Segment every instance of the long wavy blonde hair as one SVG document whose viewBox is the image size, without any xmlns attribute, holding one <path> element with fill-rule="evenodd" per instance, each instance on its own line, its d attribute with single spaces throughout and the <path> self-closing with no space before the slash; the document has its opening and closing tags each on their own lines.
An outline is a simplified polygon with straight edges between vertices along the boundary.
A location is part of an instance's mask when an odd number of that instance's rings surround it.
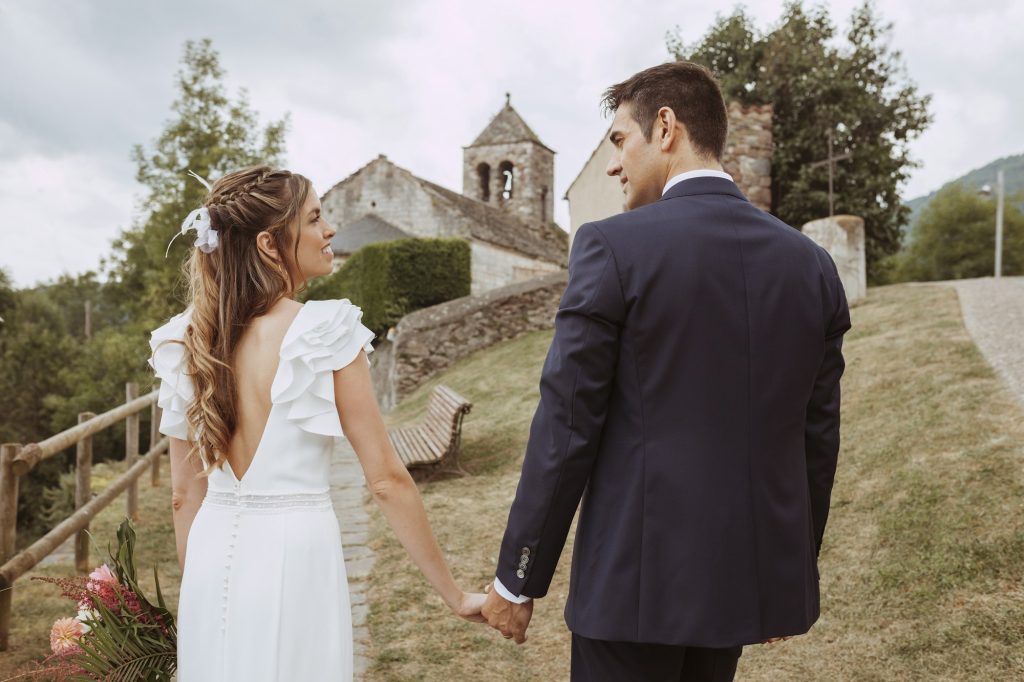
<svg viewBox="0 0 1024 682">
<path fill-rule="evenodd" d="M 208 474 L 216 467 L 221 469 L 226 460 L 229 443 L 237 424 L 236 383 L 231 361 L 240 337 L 252 319 L 264 314 L 283 297 L 301 293 L 306 282 L 294 282 L 290 274 L 297 267 L 298 225 L 301 210 L 312 187 L 308 179 L 296 173 L 259 166 L 233 171 L 214 182 L 204 204 L 209 209 L 211 226 L 218 231 L 219 247 L 207 254 L 196 247 L 183 266 L 188 280 L 192 317 L 183 342 L 187 350 L 187 369 L 194 385 L 195 399 L 189 404 L 186 415 L 192 448 L 188 456 L 200 456 Z M 275 260 L 257 248 L 257 234 L 268 231 L 285 263 Z"/>
</svg>

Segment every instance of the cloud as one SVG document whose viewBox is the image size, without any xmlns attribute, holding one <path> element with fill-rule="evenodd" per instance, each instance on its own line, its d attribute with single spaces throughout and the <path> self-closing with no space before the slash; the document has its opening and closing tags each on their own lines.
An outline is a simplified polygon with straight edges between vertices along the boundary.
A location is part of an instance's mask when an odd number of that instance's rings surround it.
<svg viewBox="0 0 1024 682">
<path fill-rule="evenodd" d="M 0 164 L 0 205 L 3 211 L 2 234 L 2 266 L 10 272 L 15 283 L 22 285 L 56 277 L 63 273 L 73 274 L 98 267 L 99 257 L 108 253 L 111 238 L 131 223 L 130 207 L 131 183 L 117 180 L 122 174 L 85 155 L 71 155 L 55 158 L 29 153 L 12 162 Z"/>
<path fill-rule="evenodd" d="M 151 144 L 169 118 L 184 41 L 210 36 L 227 73 L 229 93 L 244 87 L 264 122 L 292 114 L 286 149 L 289 166 L 310 176 L 321 192 L 381 153 L 424 178 L 461 190 L 462 152 L 504 103 L 504 92 L 542 140 L 556 151 L 556 195 L 560 198 L 608 127 L 597 106 L 603 88 L 667 57 L 664 34 L 679 24 L 686 43 L 699 39 L 715 19 L 715 6 L 690 0 L 544 2 L 536 0 L 499 4 L 462 0 L 347 2 L 324 0 L 147 3 L 124 0 L 72 4 L 59 0 L 8 0 L 0 6 L 0 78 L 6 87 L 0 110 L 0 208 L 8 218 L 0 225 L 0 266 L 13 269 L 19 287 L 59 274 L 61 267 L 75 272 L 95 267 L 119 229 L 130 224 L 138 188 L 129 155 L 132 144 Z M 908 74 L 924 93 L 934 93 L 935 125 L 910 148 L 922 164 L 905 188 L 908 198 L 934 189 L 947 180 L 1000 156 L 1024 151 L 1024 128 L 1015 125 L 1012 113 L 1024 109 L 1024 92 L 1014 86 L 1006 71 L 1022 61 L 1024 49 L 1011 27 L 1024 24 L 1024 4 L 1010 0 L 970 6 L 953 0 L 910 0 L 881 7 L 880 14 L 895 24 L 891 45 L 902 51 Z M 775 0 L 747 1 L 747 12 L 764 29 L 777 22 L 781 7 Z M 858 0 L 835 0 L 829 9 L 841 32 Z M 568 225 L 566 202 L 556 201 L 556 220 Z"/>
</svg>

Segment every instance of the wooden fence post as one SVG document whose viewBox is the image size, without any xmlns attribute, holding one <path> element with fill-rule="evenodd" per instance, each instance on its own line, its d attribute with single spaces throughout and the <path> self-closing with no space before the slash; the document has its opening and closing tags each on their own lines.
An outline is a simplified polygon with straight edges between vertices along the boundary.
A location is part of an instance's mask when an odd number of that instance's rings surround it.
<svg viewBox="0 0 1024 682">
<path fill-rule="evenodd" d="M 159 424 L 161 417 L 161 411 L 156 401 L 154 401 L 151 407 L 150 449 L 152 449 L 160 439 L 161 435 L 159 432 Z M 158 457 L 153 460 L 151 472 L 151 483 L 152 487 L 158 487 L 160 483 L 160 458 Z"/>
<path fill-rule="evenodd" d="M 0 566 L 15 555 L 19 478 L 13 471 L 13 461 L 21 448 L 21 444 L 3 444 L 0 448 Z M 0 633 L 0 651 L 6 651 L 9 645 L 12 593 L 12 586 L 5 584 L 7 580 L 0 580 Z"/>
<path fill-rule="evenodd" d="M 78 442 L 76 450 L 76 475 L 75 506 L 76 510 L 84 506 L 92 498 L 91 483 L 91 469 L 93 461 L 93 436 L 87 436 Z M 89 548 L 88 525 L 81 530 L 77 532 L 75 544 L 75 562 L 76 570 L 80 573 L 89 573 Z M 78 423 L 80 424 L 95 417 L 95 413 L 87 412 L 78 414 Z"/>
<path fill-rule="evenodd" d="M 138 459 L 139 453 L 140 420 L 138 411 L 126 418 L 126 429 L 125 433 L 126 443 L 125 453 L 126 467 L 130 468 Z M 134 521 L 138 521 L 138 484 L 136 479 L 128 488 L 126 499 L 126 515 Z M 126 386 L 126 402 L 130 402 L 138 398 L 138 384 L 130 381 Z"/>
</svg>

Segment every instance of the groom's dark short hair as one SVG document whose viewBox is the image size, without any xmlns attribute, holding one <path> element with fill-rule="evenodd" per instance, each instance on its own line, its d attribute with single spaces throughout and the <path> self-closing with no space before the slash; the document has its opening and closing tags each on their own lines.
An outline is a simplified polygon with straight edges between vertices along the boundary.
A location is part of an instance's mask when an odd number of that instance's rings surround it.
<svg viewBox="0 0 1024 682">
<path fill-rule="evenodd" d="M 654 122 L 661 107 L 670 107 L 677 118 L 685 127 L 695 149 L 702 154 L 718 160 L 722 158 L 728 127 L 728 117 L 722 93 L 714 76 L 706 67 L 690 62 L 671 62 L 645 69 L 626 80 L 610 87 L 605 91 L 602 103 L 606 110 L 614 113 L 622 103 L 630 103 L 632 115 L 649 143 L 652 137 Z"/>
</svg>

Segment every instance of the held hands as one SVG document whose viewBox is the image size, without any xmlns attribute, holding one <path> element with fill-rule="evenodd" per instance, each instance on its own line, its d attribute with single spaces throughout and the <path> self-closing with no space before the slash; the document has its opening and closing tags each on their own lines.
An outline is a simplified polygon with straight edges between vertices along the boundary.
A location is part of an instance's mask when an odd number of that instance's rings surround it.
<svg viewBox="0 0 1024 682">
<path fill-rule="evenodd" d="M 486 619 L 481 614 L 481 610 L 485 602 L 486 595 L 482 593 L 473 593 L 461 592 L 461 597 L 455 604 L 448 604 L 456 615 L 470 622 L 479 623 L 485 623 Z"/>
<path fill-rule="evenodd" d="M 522 644 L 527 640 L 526 632 L 532 616 L 533 608 L 533 599 L 522 604 L 515 604 L 505 599 L 488 585 L 485 589 L 487 593 L 485 602 L 481 613 L 491 627 L 499 631 L 507 639 L 513 639 L 518 644 Z"/>
</svg>

